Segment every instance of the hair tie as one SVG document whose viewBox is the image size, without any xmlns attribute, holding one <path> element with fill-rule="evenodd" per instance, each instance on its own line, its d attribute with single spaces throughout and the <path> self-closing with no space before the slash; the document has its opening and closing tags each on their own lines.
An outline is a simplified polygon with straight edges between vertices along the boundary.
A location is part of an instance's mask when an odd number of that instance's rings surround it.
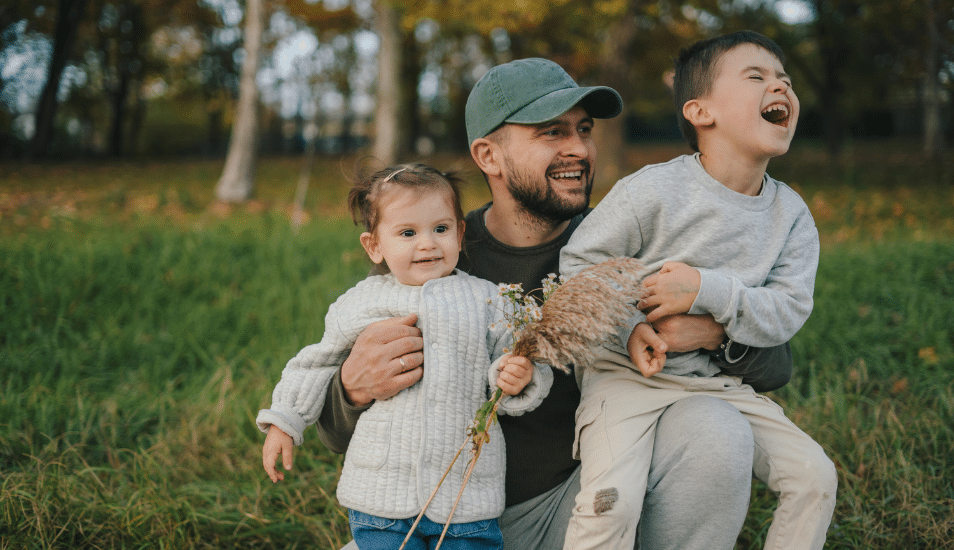
<svg viewBox="0 0 954 550">
<path fill-rule="evenodd" d="M 393 177 L 409 168 L 406 166 L 397 170 L 388 176 L 383 180 L 383 183 L 386 183 L 390 181 Z"/>
</svg>

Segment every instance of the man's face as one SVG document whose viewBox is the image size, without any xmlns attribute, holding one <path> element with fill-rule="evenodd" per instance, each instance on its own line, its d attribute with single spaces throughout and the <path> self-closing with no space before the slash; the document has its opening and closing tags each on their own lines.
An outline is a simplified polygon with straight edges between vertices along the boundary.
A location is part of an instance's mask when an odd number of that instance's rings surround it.
<svg viewBox="0 0 954 550">
<path fill-rule="evenodd" d="M 509 192 L 526 213 L 544 222 L 558 224 L 575 216 L 587 208 L 593 184 L 596 149 L 592 137 L 593 120 L 582 107 L 577 106 L 551 121 L 533 125 L 509 124 L 501 144 L 504 150 L 504 176 Z"/>
</svg>

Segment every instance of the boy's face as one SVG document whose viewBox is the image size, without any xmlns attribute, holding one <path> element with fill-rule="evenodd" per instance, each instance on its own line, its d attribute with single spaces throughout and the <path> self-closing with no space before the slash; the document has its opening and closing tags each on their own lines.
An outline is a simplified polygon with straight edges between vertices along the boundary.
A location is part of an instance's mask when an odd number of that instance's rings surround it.
<svg viewBox="0 0 954 550">
<path fill-rule="evenodd" d="M 380 220 L 373 234 L 365 232 L 361 236 L 361 242 L 374 263 L 385 261 L 389 269 L 403 285 L 422 286 L 426 281 L 449 275 L 456 266 L 459 256 L 463 234 L 462 222 L 457 219 L 450 192 L 434 191 L 417 192 L 403 187 L 396 187 L 385 192 L 380 198 Z"/>
<path fill-rule="evenodd" d="M 714 132 L 720 141 L 730 146 L 733 153 L 744 155 L 759 161 L 769 159 L 787 152 L 794 134 L 799 114 L 799 102 L 792 88 L 791 79 L 784 71 L 781 63 L 773 54 L 753 44 L 742 44 L 724 54 L 718 62 L 716 77 L 709 95 L 701 100 L 713 116 Z"/>
</svg>

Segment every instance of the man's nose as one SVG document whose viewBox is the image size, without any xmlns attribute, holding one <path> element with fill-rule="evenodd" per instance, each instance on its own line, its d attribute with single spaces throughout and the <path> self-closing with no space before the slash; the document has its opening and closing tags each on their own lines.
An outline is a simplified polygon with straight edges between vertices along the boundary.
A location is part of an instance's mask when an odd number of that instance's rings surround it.
<svg viewBox="0 0 954 550">
<path fill-rule="evenodd" d="M 587 140 L 588 138 L 579 132 L 575 131 L 570 133 L 564 142 L 563 153 L 566 156 L 573 156 L 582 158 L 586 158 L 588 153 Z"/>
</svg>

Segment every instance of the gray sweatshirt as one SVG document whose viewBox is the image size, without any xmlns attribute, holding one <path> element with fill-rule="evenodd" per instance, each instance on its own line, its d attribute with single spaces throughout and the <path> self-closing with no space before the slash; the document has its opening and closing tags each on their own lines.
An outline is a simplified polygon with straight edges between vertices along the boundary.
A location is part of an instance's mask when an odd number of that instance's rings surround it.
<svg viewBox="0 0 954 550">
<path fill-rule="evenodd" d="M 711 314 L 734 341 L 751 346 L 768 347 L 787 342 L 801 328 L 812 310 L 814 285 L 819 255 L 818 233 L 808 208 L 796 191 L 766 175 L 759 196 L 737 194 L 710 176 L 703 168 L 697 155 L 683 155 L 669 162 L 648 166 L 620 180 L 583 222 L 560 253 L 560 272 L 567 278 L 590 266 L 615 257 L 638 257 L 649 272 L 656 272 L 666 261 L 678 261 L 700 269 L 701 287 L 689 314 Z M 668 355 L 664 372 L 677 375 L 712 376 L 720 371 L 703 351 Z M 635 325 L 646 318 L 638 312 L 607 346 L 627 355 L 625 344 Z"/>
</svg>

